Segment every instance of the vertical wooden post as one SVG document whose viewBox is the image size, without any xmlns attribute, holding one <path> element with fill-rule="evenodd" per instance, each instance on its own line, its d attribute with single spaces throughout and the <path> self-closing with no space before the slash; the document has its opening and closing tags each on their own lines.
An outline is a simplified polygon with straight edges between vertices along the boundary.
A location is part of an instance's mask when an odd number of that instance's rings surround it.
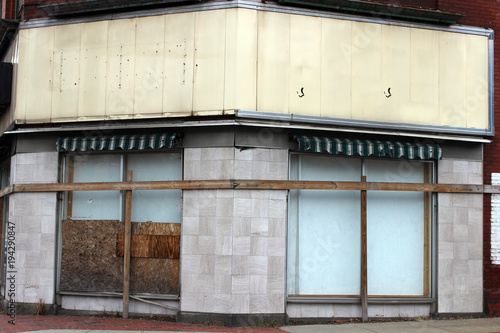
<svg viewBox="0 0 500 333">
<path fill-rule="evenodd" d="M 129 310 L 129 301 L 130 279 L 130 271 L 131 249 L 131 217 L 132 195 L 132 190 L 125 190 L 125 203 L 124 222 L 125 226 L 124 235 L 124 268 L 123 291 L 123 311 L 122 316 L 124 319 L 128 318 Z M 126 181 L 129 182 L 133 181 L 133 171 L 127 170 Z"/>
<path fill-rule="evenodd" d="M 429 253 L 430 247 L 429 243 L 430 231 L 429 233 L 430 221 L 429 217 L 430 205 L 430 193 L 426 192 L 423 192 L 424 200 L 424 247 L 424 261 L 423 274 L 424 288 L 423 293 L 426 297 L 430 295 L 429 288 Z M 424 183 L 430 183 L 430 164 L 424 164 Z"/>
<path fill-rule="evenodd" d="M 73 193 L 72 191 L 68 191 L 67 198 L 66 216 L 68 219 L 72 219 L 73 211 Z M 73 183 L 74 181 L 74 156 L 70 156 L 69 159 L 68 163 L 67 176 L 67 182 L 69 183 Z"/>
<path fill-rule="evenodd" d="M 361 194 L 361 293 L 362 319 L 363 323 L 368 321 L 368 304 L 367 281 L 367 191 L 362 189 Z M 366 176 L 364 172 L 361 178 L 361 182 L 366 182 Z"/>
</svg>

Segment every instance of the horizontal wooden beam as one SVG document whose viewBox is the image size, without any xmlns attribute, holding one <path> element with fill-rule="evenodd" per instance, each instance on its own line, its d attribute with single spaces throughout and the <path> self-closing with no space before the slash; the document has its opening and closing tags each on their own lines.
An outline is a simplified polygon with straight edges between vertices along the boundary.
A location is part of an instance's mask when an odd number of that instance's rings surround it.
<svg viewBox="0 0 500 333">
<path fill-rule="evenodd" d="M 322 190 L 358 190 L 381 191 L 408 191 L 431 192 L 458 193 L 482 193 L 483 189 L 483 185 L 459 184 L 438 184 L 416 183 L 402 183 L 380 182 L 341 182 L 319 181 L 258 181 L 234 180 L 235 189 L 261 189 L 274 190 L 297 189 Z"/>
<path fill-rule="evenodd" d="M 291 189 L 300 190 L 354 190 L 359 191 L 363 190 L 374 191 L 411 191 L 444 193 L 500 193 L 500 187 L 495 187 L 495 192 L 492 186 L 486 188 L 491 192 L 484 192 L 486 186 L 469 184 L 444 184 L 410 183 L 372 182 L 343 182 L 323 181 L 249 180 L 198 180 L 194 181 L 164 181 L 83 183 L 54 183 L 32 184 L 18 184 L 12 185 L 0 191 L 0 197 L 13 193 L 40 192 L 90 191 L 94 191 L 115 190 L 119 191 L 128 190 L 159 190 L 172 189 L 195 190 L 225 189 L 246 190 L 287 190 Z"/>
</svg>

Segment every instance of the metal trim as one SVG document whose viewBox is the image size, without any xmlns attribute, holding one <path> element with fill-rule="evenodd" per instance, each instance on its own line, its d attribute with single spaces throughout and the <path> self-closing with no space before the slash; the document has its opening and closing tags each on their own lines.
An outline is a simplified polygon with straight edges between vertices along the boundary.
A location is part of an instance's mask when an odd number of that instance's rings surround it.
<svg viewBox="0 0 500 333">
<path fill-rule="evenodd" d="M 430 132 L 448 134 L 457 134 L 481 136 L 488 135 L 486 130 L 467 129 L 454 127 L 430 126 L 417 125 L 405 123 L 394 123 L 332 118 L 314 116 L 294 115 L 286 114 L 282 116 L 276 117 L 274 113 L 253 111 L 238 110 L 235 114 L 236 118 L 255 120 L 274 121 L 279 118 L 283 123 L 274 125 L 274 127 L 299 128 L 303 129 L 351 132 L 356 132 L 370 134 L 395 135 L 400 136 L 420 137 L 450 140 L 492 143 L 490 139 L 453 136 L 446 136 L 438 134 L 425 134 Z M 327 128 L 309 125 L 309 124 L 335 126 L 352 127 L 350 128 Z M 420 134 L 408 132 L 404 132 L 404 130 L 421 132 Z M 240 124 L 248 125 L 241 121 Z M 260 126 L 265 126 L 261 122 Z M 308 125 L 298 125 L 299 123 Z M 362 127 L 366 129 L 358 129 Z"/>
<path fill-rule="evenodd" d="M 353 21 L 406 27 L 460 33 L 488 36 L 494 31 L 490 29 L 459 25 L 446 26 L 386 19 L 375 17 L 368 17 L 303 8 L 285 6 L 271 3 L 263 3 L 244 0 L 234 0 L 230 1 L 210 2 L 204 2 L 200 4 L 186 5 L 178 7 L 172 7 L 156 9 L 141 10 L 122 13 L 99 15 L 88 17 L 57 19 L 35 19 L 20 23 L 19 28 L 24 29 L 43 27 L 48 26 L 69 24 L 90 22 L 106 20 L 115 20 L 149 16 L 212 10 L 239 8 L 288 14 L 301 15 Z"/>
<path fill-rule="evenodd" d="M 333 297 L 316 297 L 312 296 L 310 297 L 287 297 L 286 302 L 293 304 L 299 304 L 303 303 L 308 304 L 312 303 L 319 304 L 360 304 L 360 297 L 354 297 L 350 298 L 340 297 L 339 298 Z M 368 304 L 432 304 L 437 300 L 433 297 L 404 297 L 384 298 L 368 297 Z"/>
</svg>

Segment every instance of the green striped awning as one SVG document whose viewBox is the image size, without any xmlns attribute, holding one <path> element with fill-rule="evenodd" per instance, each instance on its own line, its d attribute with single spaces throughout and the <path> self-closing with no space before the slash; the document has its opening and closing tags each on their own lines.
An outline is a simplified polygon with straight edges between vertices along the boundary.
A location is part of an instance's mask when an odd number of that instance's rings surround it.
<svg viewBox="0 0 500 333">
<path fill-rule="evenodd" d="M 62 137 L 57 140 L 57 151 L 79 151 L 83 152 L 92 150 L 97 151 L 107 150 L 111 151 L 120 149 L 125 150 L 141 150 L 150 149 L 173 148 L 182 138 L 180 133 L 167 133 L 163 134 L 128 135 L 102 136 L 74 137 Z"/>
<path fill-rule="evenodd" d="M 429 144 L 402 142 L 367 140 L 359 140 L 335 138 L 297 135 L 293 137 L 298 143 L 298 150 L 303 151 L 326 152 L 335 155 L 342 154 L 350 156 L 356 155 L 366 157 L 370 156 L 395 158 L 418 159 L 426 160 L 431 159 L 438 160 L 442 158 L 442 150 L 440 146 L 436 144 Z"/>
</svg>

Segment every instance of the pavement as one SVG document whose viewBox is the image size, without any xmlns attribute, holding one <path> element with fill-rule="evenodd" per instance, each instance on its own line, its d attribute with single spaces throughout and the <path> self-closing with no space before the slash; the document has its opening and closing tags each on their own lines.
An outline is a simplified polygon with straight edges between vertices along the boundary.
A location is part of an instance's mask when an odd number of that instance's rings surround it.
<svg viewBox="0 0 500 333">
<path fill-rule="evenodd" d="M 9 323 L 10 318 L 3 313 L 0 317 L 0 332 L 61 333 L 130 333 L 189 332 L 203 333 L 214 332 L 254 333 L 258 332 L 279 333 L 289 332 L 294 333 L 415 333 L 448 333 L 452 332 L 461 333 L 500 333 L 500 317 L 473 319 L 454 319 L 382 322 L 358 323 L 346 323 L 340 324 L 336 323 L 315 325 L 290 325 L 277 328 L 271 327 L 223 327 L 211 325 L 176 323 L 176 322 L 142 319 L 128 319 L 100 317 L 67 316 L 61 315 L 57 316 L 47 315 L 41 316 L 17 315 L 13 324 Z"/>
</svg>

